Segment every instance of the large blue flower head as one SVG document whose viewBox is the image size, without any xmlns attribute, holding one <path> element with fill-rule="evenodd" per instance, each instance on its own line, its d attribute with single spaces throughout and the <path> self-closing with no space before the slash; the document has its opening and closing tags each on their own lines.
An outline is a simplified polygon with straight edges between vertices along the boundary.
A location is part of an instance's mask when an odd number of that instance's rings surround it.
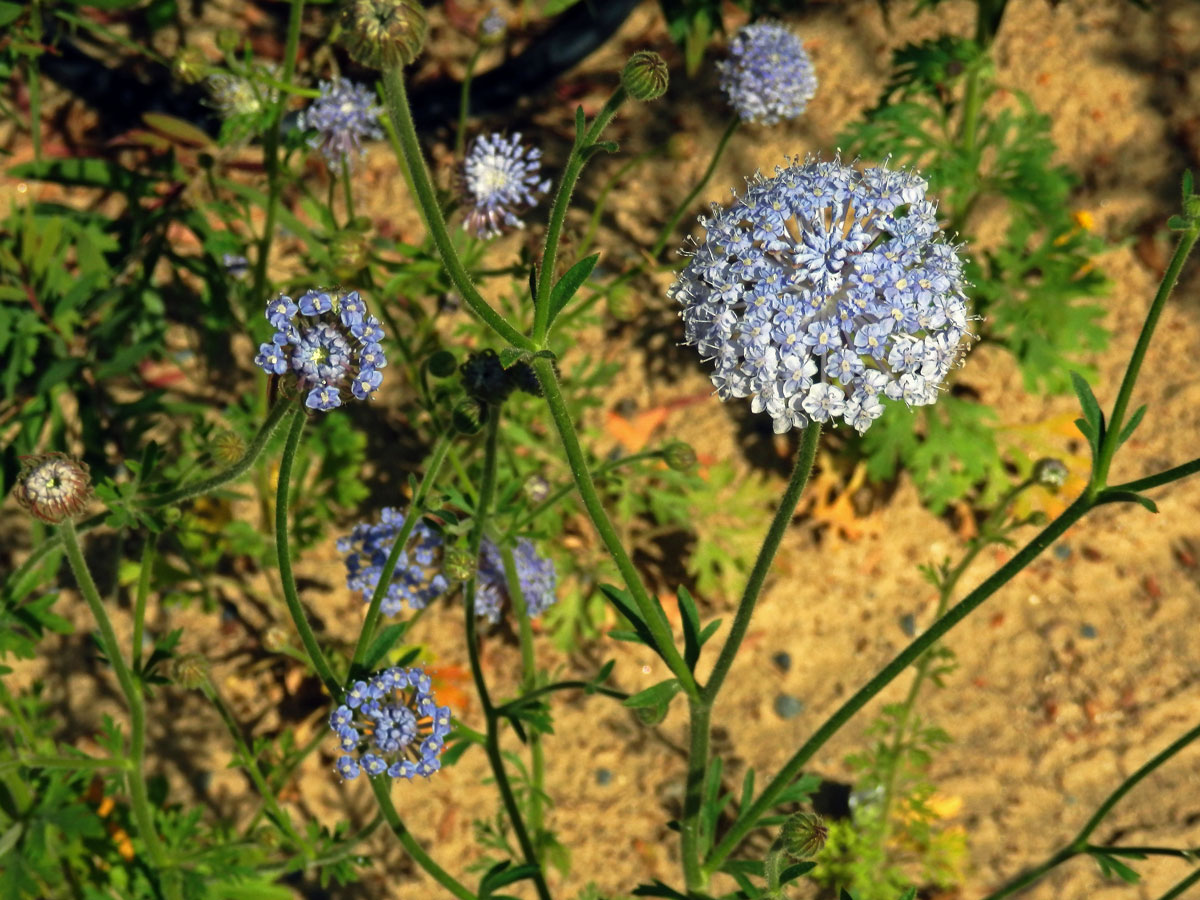
<svg viewBox="0 0 1200 900">
<path fill-rule="evenodd" d="M 422 520 L 413 529 L 406 547 L 402 551 L 380 607 L 383 613 L 390 616 L 400 614 L 406 602 L 411 610 L 422 609 L 448 589 L 450 585 L 444 575 L 434 570 L 435 558 L 442 547 L 442 537 Z M 361 523 L 355 526 L 351 534 L 338 540 L 337 548 L 344 556 L 347 569 L 347 587 L 361 592 L 365 601 L 369 601 L 377 587 L 385 563 L 405 522 L 405 516 L 396 509 L 383 508 L 379 523 Z"/>
<path fill-rule="evenodd" d="M 498 133 L 479 137 L 473 142 L 464 162 L 464 183 L 471 207 L 463 226 L 480 238 L 496 237 L 508 229 L 524 227 L 516 212 L 536 204 L 538 197 L 549 189 L 551 180 L 540 178 L 540 150 L 523 146 L 519 131 L 507 138 Z"/>
<path fill-rule="evenodd" d="M 753 411 L 769 413 L 776 433 L 839 419 L 863 433 L 882 412 L 885 398 L 916 406 L 933 403 L 969 332 L 962 259 L 940 233 L 933 204 L 925 200 L 927 183 L 914 173 L 878 167 L 860 171 L 839 162 L 808 160 L 777 169 L 773 179 L 755 175 L 743 196 L 724 210 L 714 204 L 712 219 L 700 219 L 707 232 L 668 294 L 682 305 L 686 340 L 715 365 L 711 377 L 720 398 L 751 397 Z"/>
<path fill-rule="evenodd" d="M 518 540 L 513 552 L 517 578 L 530 618 L 536 618 L 556 601 L 556 571 L 553 561 L 540 556 L 531 540 L 523 538 Z M 499 622 L 502 603 L 509 594 L 500 548 L 485 536 L 481 545 L 475 605 L 476 614 L 485 617 L 492 623 Z"/>
<path fill-rule="evenodd" d="M 744 26 L 734 36 L 730 44 L 728 60 L 717 64 L 720 75 L 720 86 L 742 121 L 772 124 L 801 115 L 816 91 L 817 82 L 811 61 L 799 38 L 780 23 L 762 22 Z"/>
<path fill-rule="evenodd" d="M 296 376 L 298 389 L 307 391 L 306 406 L 325 412 L 341 405 L 347 393 L 356 399 L 365 400 L 378 389 L 387 360 L 381 345 L 383 332 L 379 321 L 368 313 L 364 302 L 357 292 L 307 291 L 295 301 L 282 294 L 267 303 L 265 316 L 276 332 L 271 342 L 261 344 L 255 364 L 271 375 L 283 375 L 291 370 Z"/>
<path fill-rule="evenodd" d="M 331 81 L 321 81 L 320 96 L 301 114 L 299 124 L 302 129 L 314 129 L 317 133 L 309 139 L 309 146 L 319 149 L 331 167 L 340 167 L 357 156 L 365 156 L 366 149 L 362 141 L 383 138 L 383 133 L 378 123 L 382 110 L 375 103 L 375 96 L 371 89 L 342 77 Z"/>
<path fill-rule="evenodd" d="M 362 770 L 372 777 L 386 773 L 389 777 L 411 779 L 416 775 L 429 776 L 441 768 L 440 754 L 450 730 L 451 716 L 449 707 L 438 707 L 432 691 L 430 678 L 420 667 L 404 668 L 393 667 L 379 672 L 362 681 L 355 682 L 346 692 L 343 702 L 329 717 L 329 726 L 338 739 L 342 754 L 336 762 L 336 771 L 346 780 L 356 778 Z"/>
</svg>

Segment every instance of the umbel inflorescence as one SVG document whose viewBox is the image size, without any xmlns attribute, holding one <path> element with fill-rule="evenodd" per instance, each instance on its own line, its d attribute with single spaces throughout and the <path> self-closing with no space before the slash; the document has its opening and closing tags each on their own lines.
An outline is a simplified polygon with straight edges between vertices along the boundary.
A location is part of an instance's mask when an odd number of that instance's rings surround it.
<svg viewBox="0 0 1200 900">
<path fill-rule="evenodd" d="M 961 258 L 940 233 L 933 204 L 925 199 L 927 183 L 914 173 L 877 167 L 860 171 L 836 161 L 808 160 L 777 169 L 773 179 L 755 175 L 743 196 L 724 209 L 714 205 L 712 218 L 700 219 L 707 232 L 668 294 L 682 305 L 686 340 L 715 365 L 711 377 L 720 398 L 751 397 L 754 411 L 769 413 L 776 433 L 839 419 L 863 433 L 882 412 L 885 397 L 914 407 L 935 402 L 939 386 L 958 358 L 968 321 Z"/>
<path fill-rule="evenodd" d="M 356 399 L 365 400 L 379 388 L 386 359 L 382 346 L 383 332 L 380 322 L 368 313 L 365 303 L 355 290 L 346 294 L 334 291 L 309 290 L 295 300 L 282 294 L 266 304 L 265 316 L 276 332 L 270 342 L 261 344 L 255 364 L 269 374 L 281 376 L 289 372 L 294 373 L 299 391 L 307 391 L 306 404 L 311 409 L 326 411 L 342 405 L 347 392 Z"/>
<path fill-rule="evenodd" d="M 518 539 L 513 551 L 514 568 L 528 616 L 535 619 L 556 601 L 556 571 L 553 561 L 541 556 L 530 539 Z M 504 599 L 510 596 L 500 548 L 488 538 L 482 541 L 475 604 L 476 615 L 484 616 L 492 623 L 498 623 Z"/>
<path fill-rule="evenodd" d="M 720 75 L 720 86 L 742 121 L 770 124 L 800 116 L 815 93 L 817 82 L 811 61 L 799 38 L 780 23 L 763 22 L 744 26 L 734 36 L 729 47 L 729 59 L 717 64 Z"/>
<path fill-rule="evenodd" d="M 472 143 L 464 162 L 463 181 L 471 206 L 463 226 L 480 238 L 495 237 L 510 229 L 524 227 L 516 213 L 535 204 L 540 196 L 549 190 L 551 180 L 540 178 L 541 154 L 539 149 L 522 145 L 519 131 L 506 138 L 498 133 L 481 136 Z"/>
<path fill-rule="evenodd" d="M 390 777 L 411 779 L 416 775 L 429 776 L 441 768 L 440 754 L 450 730 L 450 708 L 437 706 L 429 676 L 419 668 L 403 668 L 393 667 L 376 673 L 364 681 L 357 681 L 346 692 L 343 703 L 330 715 L 329 726 L 337 737 L 343 754 L 337 760 L 336 769 L 343 779 L 355 779 L 363 770 L 372 777 L 386 773 Z"/>
<path fill-rule="evenodd" d="M 320 96 L 301 115 L 299 123 L 302 129 L 311 129 L 317 132 L 309 139 L 309 145 L 319 150 L 331 167 L 340 167 L 358 157 L 366 156 L 364 141 L 384 137 L 378 121 L 382 110 L 375 102 L 375 95 L 371 89 L 343 77 L 330 81 L 321 81 Z"/>
</svg>

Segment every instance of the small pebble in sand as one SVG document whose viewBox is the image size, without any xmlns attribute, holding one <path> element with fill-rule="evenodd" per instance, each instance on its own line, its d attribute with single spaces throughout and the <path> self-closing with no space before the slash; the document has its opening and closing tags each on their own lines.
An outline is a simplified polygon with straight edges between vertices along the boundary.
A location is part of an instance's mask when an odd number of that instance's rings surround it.
<svg viewBox="0 0 1200 900">
<path fill-rule="evenodd" d="M 911 637 L 915 635 L 916 629 L 915 616 L 912 614 L 904 614 L 899 619 L 899 626 L 906 636 Z"/>
<path fill-rule="evenodd" d="M 1088 639 L 1096 638 L 1098 633 L 1097 629 L 1092 625 L 1088 623 L 1081 624 L 1080 632 L 1081 636 Z"/>
<path fill-rule="evenodd" d="M 787 720 L 795 717 L 805 710 L 805 705 L 803 701 L 791 695 L 785 694 L 780 694 L 776 696 L 774 703 L 774 711 L 781 718 Z"/>
<path fill-rule="evenodd" d="M 607 786 L 612 780 L 612 775 L 611 771 L 605 768 L 598 768 L 595 772 L 596 783 L 601 786 Z"/>
<path fill-rule="evenodd" d="M 771 658 L 775 666 L 782 672 L 786 672 L 790 670 L 791 664 L 791 659 L 790 654 L 785 651 L 781 651 L 774 654 Z"/>
</svg>

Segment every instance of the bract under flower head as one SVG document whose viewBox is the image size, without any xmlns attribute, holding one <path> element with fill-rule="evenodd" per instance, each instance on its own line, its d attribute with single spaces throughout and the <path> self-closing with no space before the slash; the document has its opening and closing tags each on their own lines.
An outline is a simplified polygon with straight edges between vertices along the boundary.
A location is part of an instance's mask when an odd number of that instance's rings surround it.
<svg viewBox="0 0 1200 900">
<path fill-rule="evenodd" d="M 472 207 L 463 225 L 479 238 L 496 237 L 508 229 L 524 227 L 516 212 L 535 204 L 539 196 L 549 190 L 551 180 L 540 178 L 540 150 L 523 146 L 519 131 L 507 138 L 498 133 L 479 137 L 473 142 L 464 162 L 464 183 Z"/>
<path fill-rule="evenodd" d="M 406 602 L 411 610 L 422 609 L 448 589 L 450 584 L 442 573 L 433 571 L 435 556 L 442 547 L 442 536 L 420 520 L 412 530 L 406 547 L 401 553 L 380 607 L 383 613 L 390 616 L 400 614 Z M 385 563 L 405 522 L 405 515 L 392 508 L 383 508 L 380 523 L 359 523 L 350 535 L 337 541 L 337 549 L 345 556 L 348 588 L 361 592 L 365 601 L 369 601 L 377 587 Z"/>
<path fill-rule="evenodd" d="M 13 492 L 18 503 L 37 519 L 50 524 L 58 524 L 83 512 L 92 494 L 89 466 L 58 451 L 20 457 L 20 469 Z"/>
<path fill-rule="evenodd" d="M 306 292 L 295 301 L 282 294 L 267 303 L 265 315 L 276 332 L 271 342 L 261 344 L 254 363 L 270 375 L 284 375 L 291 370 L 296 376 L 299 389 L 307 392 L 306 405 L 312 409 L 327 411 L 342 405 L 347 392 L 356 399 L 365 400 L 379 388 L 386 361 L 380 342 L 384 334 L 378 320 L 368 314 L 365 304 L 357 292 L 345 294 L 315 290 Z"/>
<path fill-rule="evenodd" d="M 372 777 L 386 773 L 389 777 L 411 779 L 416 775 L 429 776 L 441 768 L 440 754 L 450 730 L 451 716 L 449 706 L 437 706 L 429 677 L 420 667 L 408 668 L 393 667 L 376 673 L 365 680 L 356 682 L 347 689 L 343 702 L 329 717 L 329 726 L 338 739 L 342 754 L 336 762 L 336 770 L 346 781 L 356 778 L 362 770 Z"/>
<path fill-rule="evenodd" d="M 319 149 L 331 167 L 340 167 L 357 156 L 361 157 L 367 155 L 363 140 L 382 139 L 383 133 L 378 123 L 382 110 L 375 102 L 375 95 L 371 89 L 342 77 L 331 81 L 321 81 L 320 96 L 301 115 L 299 124 L 302 129 L 314 129 L 318 133 L 308 140 L 311 147 Z"/>
<path fill-rule="evenodd" d="M 530 618 L 536 618 L 556 601 L 556 573 L 553 561 L 540 556 L 531 540 L 523 538 L 518 541 L 512 553 L 521 593 L 526 605 L 526 612 Z M 500 548 L 490 539 L 484 538 L 481 549 L 475 604 L 476 614 L 487 618 L 490 623 L 499 622 L 501 606 L 509 594 Z"/>
<path fill-rule="evenodd" d="M 836 161 L 809 160 L 777 169 L 773 179 L 755 175 L 743 197 L 701 221 L 707 232 L 668 294 L 682 305 L 686 340 L 715 365 L 711 378 L 721 399 L 751 396 L 754 412 L 768 412 L 777 433 L 839 418 L 863 433 L 882 412 L 885 398 L 916 406 L 934 403 L 941 383 L 958 358 L 968 321 L 961 258 L 938 230 L 934 205 L 925 199 L 927 183 L 916 174 L 879 167 L 859 171 Z"/>
<path fill-rule="evenodd" d="M 783 119 L 792 119 L 801 115 L 816 91 L 817 82 L 811 61 L 799 37 L 777 22 L 760 22 L 740 28 L 731 41 L 728 60 L 717 64 L 721 87 L 741 120 L 773 125 Z"/>
</svg>

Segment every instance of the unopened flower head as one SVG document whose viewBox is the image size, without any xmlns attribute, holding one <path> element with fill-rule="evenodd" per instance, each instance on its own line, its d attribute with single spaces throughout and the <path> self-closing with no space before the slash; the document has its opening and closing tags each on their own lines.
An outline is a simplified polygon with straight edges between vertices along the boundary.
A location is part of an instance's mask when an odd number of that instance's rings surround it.
<svg viewBox="0 0 1200 900">
<path fill-rule="evenodd" d="M 556 601 L 556 573 L 553 561 L 539 555 L 532 542 L 523 538 L 518 540 L 513 551 L 513 559 L 520 589 L 530 618 L 536 618 Z M 475 604 L 476 615 L 485 617 L 492 623 L 498 622 L 504 600 L 510 596 L 500 548 L 493 542 L 486 538 L 482 541 Z"/>
<path fill-rule="evenodd" d="M 480 238 L 496 237 L 508 229 L 524 227 L 516 213 L 537 203 L 538 197 L 549 190 L 551 180 L 540 178 L 540 149 L 523 146 L 519 131 L 506 138 L 498 133 L 482 136 L 473 141 L 464 161 L 464 183 L 471 207 L 463 226 Z"/>
<path fill-rule="evenodd" d="M 18 503 L 37 519 L 50 524 L 58 524 L 66 519 L 76 517 L 84 511 L 92 494 L 89 467 L 80 461 L 57 451 L 20 457 L 20 469 L 13 492 Z"/>
<path fill-rule="evenodd" d="M 740 118 L 744 121 L 772 124 L 801 115 L 816 91 L 817 82 L 811 61 L 799 37 L 777 22 L 762 22 L 744 26 L 734 36 L 730 44 L 728 61 L 718 63 L 721 87 Z"/>
<path fill-rule="evenodd" d="M 504 39 L 507 27 L 506 22 L 495 7 L 492 7 L 480 22 L 478 29 L 479 42 L 485 46 L 493 46 L 498 44 Z"/>
<path fill-rule="evenodd" d="M 378 123 L 382 110 L 375 102 L 375 94 L 370 88 L 343 78 L 337 78 L 332 81 L 321 81 L 320 96 L 301 114 L 299 124 L 302 129 L 311 129 L 318 132 L 309 139 L 309 146 L 319 149 L 330 166 L 338 170 L 356 157 L 366 156 L 365 140 L 378 140 L 384 136 Z"/>
<path fill-rule="evenodd" d="M 451 716 L 449 706 L 437 706 L 430 678 L 420 667 L 408 668 L 392 667 L 356 682 L 347 690 L 343 701 L 329 717 L 329 726 L 338 739 L 342 755 L 337 759 L 336 770 L 344 780 L 354 779 L 364 770 L 370 777 L 386 774 L 390 777 L 411 779 L 417 775 L 428 777 L 441 768 L 440 754 L 450 730 Z"/>
<path fill-rule="evenodd" d="M 383 332 L 380 322 L 369 314 L 359 294 L 309 290 L 294 300 L 282 294 L 266 304 L 266 319 L 277 330 L 270 343 L 263 343 L 254 362 L 268 374 L 283 375 L 290 371 L 294 373 L 300 390 L 307 391 L 306 404 L 311 409 L 327 411 L 342 405 L 348 395 L 364 401 L 379 388 L 386 359 L 382 346 Z"/>
<path fill-rule="evenodd" d="M 882 412 L 886 398 L 917 407 L 935 402 L 942 381 L 957 361 L 968 324 L 962 262 L 955 247 L 944 240 L 937 223 L 934 205 L 925 199 L 927 183 L 914 173 L 878 167 L 859 171 L 843 163 L 808 160 L 777 169 L 773 179 L 755 175 L 742 198 L 701 221 L 707 232 L 668 294 L 682 305 L 686 340 L 715 365 L 711 377 L 720 398 L 751 397 L 753 411 L 769 413 L 776 433 L 840 419 L 863 433 Z"/>
<path fill-rule="evenodd" d="M 435 561 L 443 545 L 441 536 L 422 520 L 412 530 L 406 547 L 401 553 L 380 607 L 383 613 L 390 616 L 399 615 L 406 603 L 411 610 L 422 609 L 448 589 L 450 584 L 441 572 L 435 571 Z M 338 540 L 337 548 L 344 556 L 347 569 L 347 586 L 362 593 L 364 601 L 369 601 L 377 587 L 385 563 L 405 522 L 405 516 L 395 508 L 383 508 L 379 523 L 359 523 L 349 535 Z"/>
<path fill-rule="evenodd" d="M 212 103 L 225 119 L 239 117 L 254 116 L 261 112 L 269 105 L 273 105 L 279 96 L 276 88 L 256 84 L 246 77 L 226 72 L 217 72 L 208 76 L 205 81 L 212 99 Z M 274 69 L 268 69 L 268 74 L 273 74 Z"/>
<path fill-rule="evenodd" d="M 352 57 L 361 64 L 377 68 L 408 65 L 419 55 L 423 46 L 427 29 L 427 21 L 419 0 L 349 0 L 343 11 L 343 38 Z"/>
</svg>

